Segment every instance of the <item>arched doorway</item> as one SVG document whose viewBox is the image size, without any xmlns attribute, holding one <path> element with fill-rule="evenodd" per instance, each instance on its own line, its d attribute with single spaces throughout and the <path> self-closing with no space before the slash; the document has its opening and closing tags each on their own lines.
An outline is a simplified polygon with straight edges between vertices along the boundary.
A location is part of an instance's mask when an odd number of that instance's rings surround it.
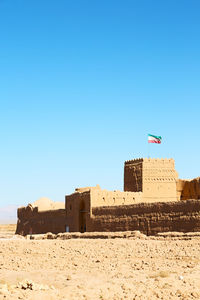
<svg viewBox="0 0 200 300">
<path fill-rule="evenodd" d="M 85 203 L 82 199 L 80 202 L 79 217 L 79 230 L 81 233 L 86 232 L 86 216 Z"/>
</svg>

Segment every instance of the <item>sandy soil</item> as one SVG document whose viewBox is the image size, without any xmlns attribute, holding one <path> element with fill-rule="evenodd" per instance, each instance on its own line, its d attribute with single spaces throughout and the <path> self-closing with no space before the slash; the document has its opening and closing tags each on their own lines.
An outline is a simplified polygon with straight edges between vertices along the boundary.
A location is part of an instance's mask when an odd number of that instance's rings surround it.
<svg viewBox="0 0 200 300">
<path fill-rule="evenodd" d="M 200 238 L 194 238 L 190 240 L 151 238 L 141 239 L 137 238 L 131 239 L 81 239 L 59 240 L 28 240 L 22 239 L 0 240 L 0 299 L 97 299 L 200 299 Z"/>
<path fill-rule="evenodd" d="M 0 238 L 6 238 L 11 237 L 15 234 L 16 228 L 16 224 L 0 224 Z"/>
</svg>

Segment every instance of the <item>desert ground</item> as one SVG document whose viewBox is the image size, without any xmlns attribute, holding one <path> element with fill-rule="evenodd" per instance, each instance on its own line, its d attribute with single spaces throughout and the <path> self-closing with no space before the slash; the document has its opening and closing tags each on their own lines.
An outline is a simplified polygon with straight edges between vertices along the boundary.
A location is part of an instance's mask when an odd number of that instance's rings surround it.
<svg viewBox="0 0 200 300">
<path fill-rule="evenodd" d="M 8 238 L 12 237 L 15 233 L 16 229 L 16 224 L 0 224 L 0 238 Z"/>
<path fill-rule="evenodd" d="M 131 238 L 75 238 L 64 240 L 53 239 L 49 240 L 31 240 L 16 236 L 0 239 L 0 299 L 106 299 L 200 299 L 200 237 L 183 238 L 159 237 L 148 237 L 138 234 Z"/>
</svg>

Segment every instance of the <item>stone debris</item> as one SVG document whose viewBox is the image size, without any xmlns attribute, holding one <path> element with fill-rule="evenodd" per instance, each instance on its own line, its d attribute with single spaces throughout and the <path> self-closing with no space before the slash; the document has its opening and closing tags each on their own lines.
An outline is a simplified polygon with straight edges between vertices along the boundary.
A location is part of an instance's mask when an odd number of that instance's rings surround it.
<svg viewBox="0 0 200 300">
<path fill-rule="evenodd" d="M 1 296 L 6 297 L 12 294 L 18 290 L 16 289 L 23 290 L 40 291 L 55 290 L 55 288 L 53 285 L 49 286 L 44 284 L 38 284 L 34 282 L 31 280 L 24 280 L 15 285 L 11 285 L 6 283 L 0 284 L 0 296 Z M 1 297 L 0 298 L 1 300 Z"/>
<path fill-rule="evenodd" d="M 45 235 L 47 235 L 47 239 L 55 239 L 56 237 L 56 235 L 50 232 L 49 232 Z"/>
<path fill-rule="evenodd" d="M 78 232 L 66 233 L 62 233 L 54 234 L 50 232 L 45 234 L 39 234 L 27 235 L 25 239 L 40 240 L 54 239 L 58 240 L 79 239 L 113 239 L 118 238 L 145 239 L 155 239 L 176 238 L 185 240 L 193 238 L 200 238 L 200 232 L 186 232 L 188 233 L 180 232 L 161 232 L 156 234 L 156 236 L 147 236 L 136 229 L 135 231 L 131 231 L 111 232 L 88 232 L 82 233 Z"/>
<path fill-rule="evenodd" d="M 49 232 L 45 234 L 39 234 L 27 235 L 26 238 L 29 239 L 38 240 L 55 239 L 59 240 L 76 239 L 106 239 L 125 238 L 132 238 L 143 239 L 147 239 L 146 235 L 137 230 L 133 231 L 113 232 L 91 232 L 79 233 L 81 232 L 65 233 L 54 234 L 50 232 Z"/>
<path fill-rule="evenodd" d="M 32 280 L 25 280 L 23 281 L 18 283 L 16 287 L 17 288 L 25 290 L 34 290 L 36 291 L 43 290 L 56 289 L 52 286 L 50 287 L 47 285 L 34 283 Z"/>
<path fill-rule="evenodd" d="M 169 237 L 174 238 L 185 239 L 195 237 L 200 237 L 200 232 L 185 232 L 187 233 L 181 232 L 160 232 L 159 234 L 158 232 L 156 236 L 159 237 L 166 237 L 164 238 Z"/>
</svg>

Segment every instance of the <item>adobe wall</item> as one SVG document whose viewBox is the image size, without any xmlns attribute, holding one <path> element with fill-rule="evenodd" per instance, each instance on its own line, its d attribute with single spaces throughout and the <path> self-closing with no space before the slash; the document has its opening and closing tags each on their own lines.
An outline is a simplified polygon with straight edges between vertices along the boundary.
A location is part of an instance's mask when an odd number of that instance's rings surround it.
<svg viewBox="0 0 200 300">
<path fill-rule="evenodd" d="M 97 189 L 92 189 L 90 192 L 91 202 L 91 206 L 94 207 L 111 206 L 115 206 L 133 204 L 142 202 L 143 196 L 144 195 L 140 192 L 137 193 L 131 192 L 112 191 Z"/>
<path fill-rule="evenodd" d="M 186 201 L 175 202 L 145 203 L 114 207 L 100 207 L 92 209 L 92 216 L 88 224 L 88 231 L 127 231 L 138 230 L 148 235 L 154 235 L 159 232 L 176 231 L 185 232 L 196 231 L 200 231 L 200 201 L 196 200 L 190 200 Z"/>
<path fill-rule="evenodd" d="M 180 198 L 180 200 L 195 199 L 200 199 L 200 177 L 190 180 L 183 180 L 179 179 L 177 182 L 177 192 Z"/>
<path fill-rule="evenodd" d="M 31 233 L 33 234 L 37 234 L 50 232 L 55 233 L 65 232 L 66 230 L 66 213 L 65 209 L 51 210 L 38 212 L 38 208 L 37 207 L 33 208 L 30 204 L 26 207 L 22 207 L 17 210 L 18 219 L 16 231 L 16 234 L 26 235 Z"/>
<path fill-rule="evenodd" d="M 177 200 L 176 183 L 179 174 L 175 171 L 174 160 L 172 159 L 152 159 L 142 158 L 125 162 L 124 171 L 124 191 L 143 192 L 143 197 L 142 202 L 164 202 L 175 201 Z"/>
<path fill-rule="evenodd" d="M 143 162 L 143 158 L 139 158 L 141 159 L 137 159 L 126 161 L 124 165 L 124 191 L 131 192 L 142 192 L 142 176 Z"/>
<path fill-rule="evenodd" d="M 86 189 L 83 193 L 81 189 L 76 190 L 78 191 L 70 195 L 66 195 L 65 198 L 66 218 L 66 226 L 68 226 L 68 230 L 71 232 L 83 232 L 87 231 L 87 221 L 90 216 L 91 211 L 90 200 L 90 190 Z"/>
<path fill-rule="evenodd" d="M 88 231 L 88 226 L 93 207 L 100 207 L 116 205 L 116 206 L 132 204 L 136 203 L 140 203 L 142 200 L 142 193 L 123 192 L 117 191 L 113 191 L 101 190 L 100 186 L 97 185 L 96 187 L 77 188 L 75 193 L 65 196 L 66 220 L 66 225 L 70 232 L 83 232 Z"/>
<path fill-rule="evenodd" d="M 181 179 L 178 179 L 176 183 L 177 198 L 179 200 L 181 200 L 181 197 L 184 187 L 186 181 Z M 193 198 L 189 198 L 187 199 L 191 199 Z"/>
<path fill-rule="evenodd" d="M 174 159 L 144 159 L 143 164 L 143 192 L 144 202 L 153 202 L 153 201 L 157 202 L 163 201 L 161 202 L 177 201 L 176 182 L 178 178 L 178 174 L 175 169 Z"/>
</svg>

